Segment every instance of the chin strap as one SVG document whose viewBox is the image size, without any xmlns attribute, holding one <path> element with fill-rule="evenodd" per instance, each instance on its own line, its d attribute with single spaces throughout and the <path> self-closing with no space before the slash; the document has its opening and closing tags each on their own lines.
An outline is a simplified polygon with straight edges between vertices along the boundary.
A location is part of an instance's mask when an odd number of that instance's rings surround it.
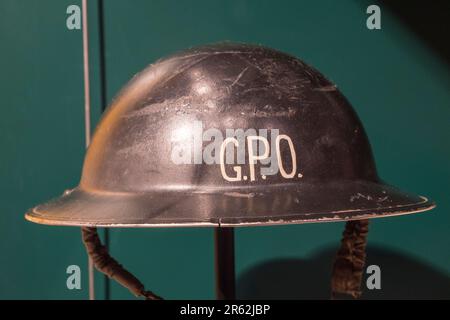
<svg viewBox="0 0 450 320">
<path fill-rule="evenodd" d="M 361 295 L 361 284 L 366 255 L 366 243 L 368 231 L 368 220 L 355 220 L 347 222 L 344 230 L 340 248 L 335 259 L 333 267 L 331 285 L 332 299 L 336 297 L 336 294 L 343 294 L 352 296 L 354 298 L 359 298 Z"/>
<path fill-rule="evenodd" d="M 147 300 L 161 300 L 163 299 L 150 291 L 146 291 L 143 284 L 112 257 L 109 254 L 106 247 L 102 244 L 97 232 L 97 229 L 92 227 L 82 227 L 82 239 L 89 256 L 92 260 L 97 270 L 98 270 L 119 283 L 131 291 L 136 297 L 143 297 Z"/>
</svg>

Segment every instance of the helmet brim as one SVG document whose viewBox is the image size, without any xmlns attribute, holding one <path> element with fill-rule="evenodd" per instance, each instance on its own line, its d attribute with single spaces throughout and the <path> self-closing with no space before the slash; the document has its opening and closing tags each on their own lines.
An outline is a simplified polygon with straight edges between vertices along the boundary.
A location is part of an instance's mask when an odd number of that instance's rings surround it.
<svg viewBox="0 0 450 320">
<path fill-rule="evenodd" d="M 53 225 L 107 227 L 166 227 L 211 226 L 219 227 L 234 226 L 294 224 L 355 220 L 409 214 L 429 210 L 435 207 L 434 203 L 426 198 L 403 192 L 387 184 L 363 181 L 341 181 L 317 185 L 312 184 L 271 186 L 270 190 L 243 189 L 206 191 L 202 190 L 176 190 L 166 191 L 162 190 L 145 193 L 118 193 L 90 191 L 76 188 L 55 199 L 31 209 L 26 215 L 26 219 L 37 223 Z"/>
</svg>

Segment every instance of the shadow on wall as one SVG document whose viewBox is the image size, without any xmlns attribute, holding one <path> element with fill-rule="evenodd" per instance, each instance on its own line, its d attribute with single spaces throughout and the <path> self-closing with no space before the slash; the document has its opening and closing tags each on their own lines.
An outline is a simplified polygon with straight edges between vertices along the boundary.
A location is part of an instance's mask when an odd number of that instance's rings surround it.
<svg viewBox="0 0 450 320">
<path fill-rule="evenodd" d="M 450 41 L 447 39 L 450 28 L 450 21 L 449 17 L 450 9 L 450 1 L 446 0 L 437 0 L 425 2 L 422 0 L 410 0 L 394 1 L 380 0 L 378 2 L 381 7 L 385 7 L 389 10 L 396 16 L 417 36 L 421 39 L 432 49 L 450 66 Z"/>
<path fill-rule="evenodd" d="M 237 281 L 237 295 L 239 299 L 330 299 L 330 288 L 331 268 L 337 248 L 328 248 L 308 260 L 296 259 L 286 259 L 274 260 L 260 264 L 243 273 Z M 450 277 L 422 262 L 394 251 L 373 247 L 368 247 L 366 266 L 373 264 L 378 265 L 381 270 L 381 290 L 367 290 L 366 285 L 367 273 L 364 277 L 362 285 L 363 291 L 361 299 L 446 299 L 450 298 Z"/>
</svg>

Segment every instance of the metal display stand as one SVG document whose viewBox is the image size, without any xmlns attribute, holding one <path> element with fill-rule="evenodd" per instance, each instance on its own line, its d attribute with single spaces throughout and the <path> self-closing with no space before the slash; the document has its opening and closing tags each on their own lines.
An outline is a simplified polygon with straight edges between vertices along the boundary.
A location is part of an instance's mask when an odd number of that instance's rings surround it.
<svg viewBox="0 0 450 320">
<path fill-rule="evenodd" d="M 215 228 L 214 232 L 215 248 L 214 246 L 215 254 L 215 262 L 216 284 L 216 298 L 219 300 L 231 300 L 235 299 L 235 276 L 234 241 L 234 228 L 230 227 L 225 227 L 221 228 Z"/>
</svg>

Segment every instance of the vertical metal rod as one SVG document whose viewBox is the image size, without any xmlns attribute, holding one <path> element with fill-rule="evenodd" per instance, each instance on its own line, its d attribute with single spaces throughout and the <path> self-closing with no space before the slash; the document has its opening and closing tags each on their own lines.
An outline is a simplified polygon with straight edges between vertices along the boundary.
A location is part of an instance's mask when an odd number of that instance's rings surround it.
<svg viewBox="0 0 450 320">
<path fill-rule="evenodd" d="M 235 300 L 235 275 L 234 242 L 234 228 L 230 227 L 220 227 L 214 229 L 215 245 L 215 262 L 216 284 L 216 298 L 219 300 Z"/>
<path fill-rule="evenodd" d="M 89 70 L 89 51 L 88 28 L 87 5 L 87 0 L 82 0 L 82 17 L 83 51 L 83 60 L 84 82 L 84 99 L 85 103 L 84 107 L 85 117 L 85 142 L 86 148 L 90 145 L 90 130 L 91 132 L 90 123 L 90 93 Z"/>
<path fill-rule="evenodd" d="M 84 83 L 84 103 L 85 123 L 85 143 L 87 149 L 90 143 L 91 128 L 90 113 L 90 93 L 89 70 L 89 50 L 88 27 L 87 4 L 87 0 L 82 0 L 82 24 L 83 46 L 83 61 Z M 95 300 L 94 266 L 92 259 L 88 258 L 89 289 L 89 300 Z"/>
<path fill-rule="evenodd" d="M 107 104 L 106 66 L 105 46 L 104 27 L 104 11 L 103 0 L 98 0 L 97 5 L 98 3 L 97 13 L 98 11 L 98 27 L 99 49 L 99 60 L 100 68 L 99 66 L 100 80 L 100 95 L 101 109 L 102 113 L 106 108 Z M 104 278 L 104 291 L 105 300 L 110 300 L 110 281 L 109 277 L 105 275 Z M 104 232 L 104 239 L 103 243 L 105 247 L 109 250 L 110 245 L 109 236 L 109 229 L 105 227 Z"/>
</svg>

